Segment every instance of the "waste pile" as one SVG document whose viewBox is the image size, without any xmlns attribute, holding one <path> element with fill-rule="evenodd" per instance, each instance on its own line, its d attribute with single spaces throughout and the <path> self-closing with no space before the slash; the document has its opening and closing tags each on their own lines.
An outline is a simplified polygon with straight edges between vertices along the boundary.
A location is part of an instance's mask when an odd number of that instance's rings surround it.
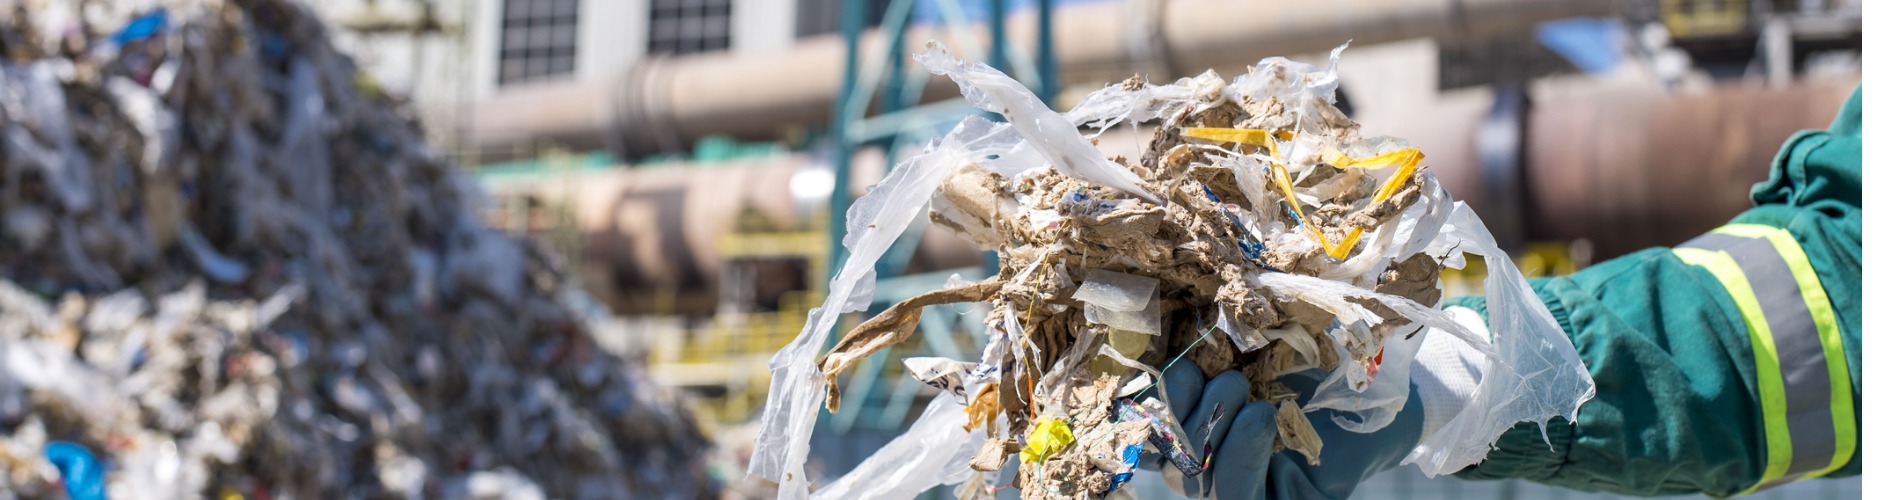
<svg viewBox="0 0 1900 500">
<path fill-rule="evenodd" d="M 597 348 L 580 317 L 559 300 L 564 284 L 552 253 L 484 227 L 478 216 L 480 192 L 453 162 L 429 145 L 408 107 L 387 95 L 332 46 L 325 27 L 307 7 L 286 0 L 26 1 L 0 8 L 0 315 L 0 497 L 229 498 L 495 497 L 646 498 L 704 497 L 716 494 L 702 462 L 707 440 L 672 395 L 659 391 L 638 368 Z"/>
<path fill-rule="evenodd" d="M 1325 69 L 1276 57 L 1263 60 L 1229 82 L 1212 71 L 1168 85 L 1135 78 L 1093 92 L 1067 113 L 1054 112 L 1019 83 L 985 65 L 959 62 L 934 42 L 915 58 L 932 72 L 952 78 L 975 108 L 1000 114 L 1007 124 L 973 116 L 905 162 L 851 207 L 845 243 L 851 253 L 804 333 L 773 360 L 775 378 L 751 472 L 780 482 L 780 497 L 803 497 L 807 487 L 801 469 L 818 403 L 836 409 L 839 373 L 910 336 L 925 305 L 987 301 L 989 341 L 980 360 L 905 359 L 912 376 L 943 391 L 907 433 L 817 494 L 822 497 L 903 496 L 959 481 L 964 498 L 993 496 L 999 488 L 1019 487 L 1024 498 L 1096 498 L 1131 495 L 1124 485 L 1146 454 L 1190 477 L 1204 472 L 1214 449 L 1188 443 L 1180 420 L 1154 388 L 1172 363 L 1191 362 L 1207 375 L 1238 369 L 1252 381 L 1251 399 L 1278 405 L 1276 444 L 1316 464 L 1323 446 L 1306 414 L 1325 407 L 1354 417 L 1333 420 L 1344 429 L 1368 433 L 1389 424 L 1406 400 L 1410 362 L 1426 335 L 1451 335 L 1487 358 L 1474 400 L 1406 458 L 1429 474 L 1444 474 L 1478 461 L 1495 438 L 1515 422 L 1573 415 L 1593 389 L 1569 342 L 1473 212 L 1441 189 L 1420 151 L 1395 138 L 1360 135 L 1358 125 L 1332 105 L 1340 46 Z M 1000 273 L 981 282 L 959 282 L 897 303 L 847 332 L 823 357 L 816 350 L 838 313 L 865 309 L 873 280 L 868 267 L 928 204 L 928 219 L 999 255 Z M 1440 270 L 1463 267 L 1467 253 L 1481 255 L 1493 271 L 1486 281 L 1492 332 L 1471 331 L 1438 309 Z M 1091 136 L 1116 126 L 1151 127 L 1153 138 L 1137 158 L 1109 155 L 1094 147 Z M 1328 374 L 1308 400 L 1281 382 L 1284 375 L 1317 369 Z M 1010 460 L 1019 461 L 1014 478 L 998 477 Z"/>
</svg>

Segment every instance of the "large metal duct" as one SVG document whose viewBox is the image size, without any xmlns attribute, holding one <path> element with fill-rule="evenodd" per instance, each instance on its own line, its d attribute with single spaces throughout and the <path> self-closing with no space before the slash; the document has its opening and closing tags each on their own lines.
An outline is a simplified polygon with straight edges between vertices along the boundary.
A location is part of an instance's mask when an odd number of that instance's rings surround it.
<svg viewBox="0 0 1900 500">
<path fill-rule="evenodd" d="M 841 81 L 845 41 L 834 35 L 807 39 L 780 53 L 744 55 L 725 53 L 676 58 L 649 57 L 612 80 L 558 82 L 510 88 L 473 107 L 467 136 L 489 161 L 532 152 L 535 146 L 560 145 L 576 151 L 607 147 L 629 157 L 687 147 L 697 138 L 716 133 L 744 139 L 772 139 L 791 126 L 827 122 Z M 1528 31 L 1536 22 L 1555 18 L 1610 14 L 1616 3 L 1563 0 L 1337 0 L 1317 3 L 1282 0 L 1134 0 L 1065 7 L 1058 12 L 1052 28 L 1061 75 L 1066 83 L 1113 82 L 1137 72 L 1167 79 L 1211 67 L 1228 74 L 1266 54 L 1320 53 L 1350 39 L 1361 45 L 1429 36 L 1453 42 Z M 984 26 L 971 26 L 959 35 L 941 26 L 910 27 L 907 53 L 919 52 L 926 40 L 939 39 L 963 56 L 988 53 Z M 1006 29 L 1012 40 L 1035 40 L 1033 14 L 1012 16 Z M 955 96 L 955 88 L 943 79 L 933 79 L 923 98 L 927 101 Z M 883 67 L 886 50 L 863 50 L 861 68 Z M 883 47 L 886 37 L 874 31 L 860 39 L 868 47 Z"/>
<path fill-rule="evenodd" d="M 743 260 L 721 252 L 722 240 L 745 230 L 766 233 L 822 230 L 825 197 L 800 201 L 789 188 L 799 170 L 812 168 L 813 159 L 800 153 L 712 164 L 681 164 L 555 173 L 488 186 L 497 197 L 531 197 L 553 205 L 573 207 L 575 226 L 583 240 L 579 278 L 583 287 L 610 309 L 623 314 L 668 313 L 709 314 L 718 306 L 732 260 Z M 943 228 L 929 227 L 910 263 L 913 270 L 934 270 L 979 265 L 981 261 L 970 245 Z M 825 277 L 802 276 L 809 263 L 790 253 L 764 259 L 747 258 L 755 268 L 786 272 L 758 280 L 759 294 L 770 295 L 824 282 Z M 860 195 L 882 176 L 885 158 L 881 151 L 867 149 L 853 158 L 852 190 Z M 816 172 L 831 172 L 828 162 Z"/>
<path fill-rule="evenodd" d="M 1805 81 L 1778 89 L 1758 84 L 1719 85 L 1703 93 L 1672 95 L 1637 89 L 1602 88 L 1533 103 L 1527 139 L 1525 236 L 1531 240 L 1588 238 L 1599 255 L 1619 255 L 1651 246 L 1675 245 L 1720 225 L 1752 206 L 1748 190 L 1766 179 L 1777 149 L 1798 129 L 1825 129 L 1859 82 L 1855 80 Z"/>
</svg>

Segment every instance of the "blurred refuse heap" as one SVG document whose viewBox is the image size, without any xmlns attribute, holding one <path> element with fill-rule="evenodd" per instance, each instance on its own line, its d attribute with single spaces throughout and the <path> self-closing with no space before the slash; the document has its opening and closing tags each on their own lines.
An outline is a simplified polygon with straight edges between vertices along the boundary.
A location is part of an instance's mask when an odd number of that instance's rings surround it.
<svg viewBox="0 0 1900 500">
<path fill-rule="evenodd" d="M 977 283 L 958 282 L 895 304 L 847 333 L 813 365 L 803 365 L 803 337 L 781 353 L 754 471 L 797 489 L 798 437 L 805 397 L 822 392 L 835 410 L 838 377 L 859 361 L 910 336 L 925 305 L 987 301 L 989 340 L 981 359 L 907 358 L 911 375 L 945 391 L 910 431 L 818 494 L 822 497 L 902 496 L 924 486 L 964 481 L 960 493 L 981 497 L 1005 487 L 1020 488 L 1024 498 L 1100 498 L 1130 479 L 1144 453 L 1189 477 L 1206 472 L 1214 444 L 1195 445 L 1156 387 L 1169 365 L 1192 362 L 1207 376 L 1238 369 L 1252 382 L 1251 399 L 1277 407 L 1276 451 L 1288 448 L 1316 465 L 1323 446 L 1307 414 L 1326 407 L 1354 417 L 1332 422 L 1363 433 L 1389 424 L 1406 399 L 1409 364 L 1428 332 L 1467 343 L 1487 357 L 1481 386 L 1451 423 L 1425 438 L 1412 458 L 1429 474 L 1443 474 L 1476 462 L 1499 433 L 1516 421 L 1572 415 L 1589 386 L 1572 349 L 1472 211 L 1451 198 L 1421 164 L 1424 155 L 1397 138 L 1366 136 L 1332 104 L 1335 70 L 1274 57 L 1229 81 L 1211 71 L 1167 85 L 1135 78 L 1094 92 L 1065 114 L 1052 111 L 1021 84 L 987 66 L 958 61 L 933 42 L 917 59 L 932 72 L 952 78 L 975 107 L 1000 114 L 1007 124 L 973 116 L 893 172 L 850 208 L 849 258 L 832 284 L 832 296 L 869 295 L 859 259 L 873 259 L 926 203 L 930 220 L 999 255 L 1000 273 Z M 1438 309 L 1440 269 L 1463 267 L 1467 251 L 1489 259 L 1488 304 L 1501 333 L 1495 340 L 1465 327 Z M 1152 129 L 1153 139 L 1134 159 L 1099 151 L 1088 133 L 1136 123 Z M 1323 377 L 1304 400 L 1282 378 L 1316 369 Z M 1215 408 L 1213 420 L 1236 418 L 1241 408 Z M 997 477 L 1010 460 L 1021 460 L 1015 478 Z M 830 311 L 818 311 L 812 319 L 822 333 Z M 946 419 L 944 397 L 963 409 Z M 917 471 L 946 471 L 942 476 L 916 477 Z"/>
<path fill-rule="evenodd" d="M 106 468 L 106 491 L 115 497 L 153 498 L 219 496 L 323 498 L 382 496 L 546 495 L 573 498 L 702 496 L 710 491 L 701 457 L 707 441 L 672 397 L 657 390 L 637 368 L 597 348 L 579 318 L 558 300 L 562 280 L 549 253 L 485 228 L 474 211 L 480 194 L 455 165 L 427 144 L 410 110 L 386 96 L 329 43 L 324 25 L 304 6 L 281 0 L 182 0 L 163 3 L 14 1 L 0 16 L 0 125 L 5 132 L 0 158 L 0 497 L 52 495 L 85 480 L 48 461 L 50 448 Z"/>
</svg>

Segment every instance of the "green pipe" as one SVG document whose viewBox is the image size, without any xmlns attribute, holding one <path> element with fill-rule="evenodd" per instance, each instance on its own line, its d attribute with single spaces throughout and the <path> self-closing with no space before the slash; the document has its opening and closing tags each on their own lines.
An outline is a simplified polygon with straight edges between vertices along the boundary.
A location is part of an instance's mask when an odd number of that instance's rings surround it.
<svg viewBox="0 0 1900 500">
<path fill-rule="evenodd" d="M 832 130 L 834 145 L 834 184 L 830 199 L 828 232 L 829 240 L 832 244 L 830 255 L 829 276 L 836 276 L 843 263 L 845 255 L 843 243 L 846 227 L 846 212 L 852 200 L 850 191 L 851 161 L 857 145 L 847 136 L 848 124 L 857 117 L 850 116 L 849 107 L 858 77 L 859 43 L 865 12 L 864 0 L 844 0 L 842 8 L 842 35 L 846 43 L 843 80 L 835 103 Z"/>
<path fill-rule="evenodd" d="M 1053 0 L 1038 0 L 1037 63 L 1037 76 L 1039 85 L 1038 94 L 1043 101 L 1052 103 L 1059 91 L 1059 82 L 1058 67 L 1052 32 L 1053 14 Z"/>
</svg>

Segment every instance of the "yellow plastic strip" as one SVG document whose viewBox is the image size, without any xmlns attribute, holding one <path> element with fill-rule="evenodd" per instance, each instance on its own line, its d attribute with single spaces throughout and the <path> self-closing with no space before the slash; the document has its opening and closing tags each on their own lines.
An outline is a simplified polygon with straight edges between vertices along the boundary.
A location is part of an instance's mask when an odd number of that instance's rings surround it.
<svg viewBox="0 0 1900 500">
<path fill-rule="evenodd" d="M 1267 130 L 1255 129 L 1215 128 L 1190 127 L 1182 129 L 1181 136 L 1223 142 L 1231 142 L 1261 146 L 1269 145 Z"/>
<path fill-rule="evenodd" d="M 1383 202 L 1395 193 L 1414 173 L 1423 156 L 1417 149 L 1410 148 L 1363 160 L 1353 160 L 1351 168 L 1382 168 L 1394 162 L 1399 162 L 1400 168 L 1375 194 L 1374 203 Z M 1362 228 L 1354 227 L 1337 247 L 1327 247 L 1328 254 L 1337 259 L 1344 259 L 1347 252 L 1356 245 L 1363 232 Z"/>
<path fill-rule="evenodd" d="M 1296 214 L 1309 230 L 1315 240 L 1319 242 L 1328 255 L 1341 259 L 1346 252 L 1350 250 L 1352 243 L 1347 243 L 1343 245 L 1334 245 L 1325 238 L 1323 232 L 1315 225 L 1309 222 L 1298 200 L 1295 196 L 1289 175 L 1280 163 L 1275 162 L 1268 166 L 1276 186 L 1292 206 Z M 1352 242 L 1356 242 L 1358 234 L 1349 234 L 1346 239 Z"/>
<path fill-rule="evenodd" d="M 1391 165 L 1409 163 L 1415 165 L 1422 154 L 1415 148 L 1408 148 L 1362 159 L 1353 159 L 1348 157 L 1345 164 L 1337 165 L 1341 168 L 1357 168 L 1377 170 Z"/>
<path fill-rule="evenodd" d="M 1786 419 L 1786 394 L 1781 382 L 1781 370 L 1773 339 L 1760 305 L 1740 266 L 1725 252 L 1694 248 L 1674 248 L 1673 253 L 1686 263 L 1701 267 L 1710 272 L 1727 290 L 1743 317 L 1749 332 L 1755 361 L 1768 455 L 1762 479 L 1746 490 L 1734 496 L 1752 494 L 1761 484 L 1786 474 L 1792 458 L 1792 444 Z"/>
<path fill-rule="evenodd" d="M 1075 441 L 1073 434 L 1065 421 L 1057 419 L 1045 419 L 1038 423 L 1027 439 L 1027 443 L 1020 452 L 1023 461 L 1029 463 L 1036 463 L 1041 461 L 1047 456 L 1063 450 Z"/>
<path fill-rule="evenodd" d="M 1732 224 L 1715 230 L 1721 233 L 1744 237 L 1767 238 L 1787 263 L 1800 290 L 1804 302 L 1814 320 L 1826 360 L 1830 384 L 1830 411 L 1833 422 L 1836 449 L 1828 467 L 1802 475 L 1804 479 L 1822 476 L 1844 467 L 1851 458 L 1857 445 L 1857 428 L 1852 397 L 1851 381 L 1847 372 L 1846 357 L 1838 324 L 1829 299 L 1804 251 L 1790 233 L 1781 228 L 1750 224 Z"/>
<path fill-rule="evenodd" d="M 1415 147 L 1361 159 L 1350 158 L 1331 150 L 1328 161 L 1339 168 L 1381 169 L 1395 164 L 1399 165 L 1399 170 L 1381 186 L 1374 196 L 1374 203 L 1382 202 L 1394 194 L 1414 173 L 1424 155 Z M 1291 134 L 1285 130 L 1270 134 L 1267 130 L 1252 129 L 1189 127 L 1181 130 L 1182 137 L 1269 147 L 1270 155 L 1278 159 L 1277 143 L 1270 138 L 1291 139 Z M 1308 223 L 1308 227 L 1329 256 L 1343 260 L 1363 235 L 1363 228 L 1354 227 L 1337 245 L 1328 241 L 1318 227 Z M 1290 178 L 1283 165 L 1276 163 L 1269 165 L 1276 185 L 1303 222 L 1307 219 L 1295 195 Z"/>
<path fill-rule="evenodd" d="M 1416 149 L 1410 148 L 1365 160 L 1355 160 L 1354 165 L 1371 165 L 1390 157 L 1395 157 L 1399 165 L 1399 169 L 1377 192 L 1374 197 L 1374 203 L 1382 202 L 1393 194 L 1411 177 L 1424 156 Z M 1391 163 L 1376 163 L 1379 169 Z"/>
</svg>

